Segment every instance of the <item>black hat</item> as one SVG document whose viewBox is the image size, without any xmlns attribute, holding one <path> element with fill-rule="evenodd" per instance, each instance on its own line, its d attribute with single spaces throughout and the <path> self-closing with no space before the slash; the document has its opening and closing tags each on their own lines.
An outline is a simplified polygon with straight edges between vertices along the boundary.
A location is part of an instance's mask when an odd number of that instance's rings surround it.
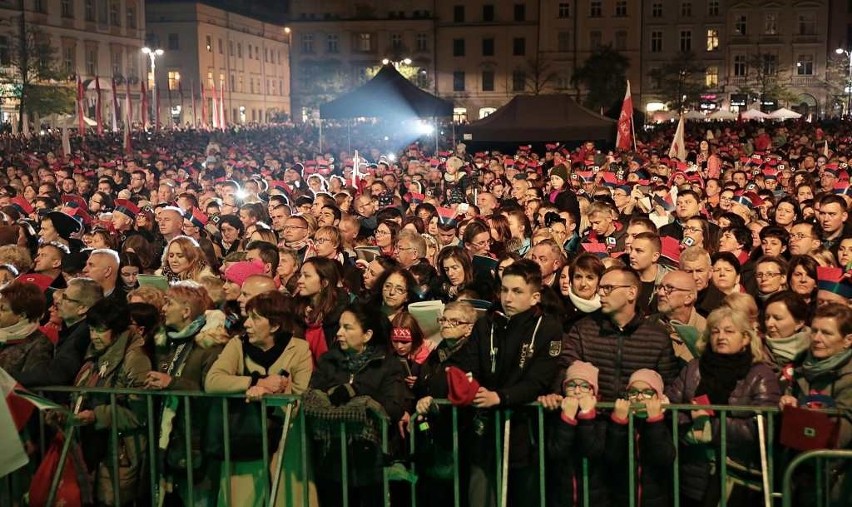
<svg viewBox="0 0 852 507">
<path fill-rule="evenodd" d="M 73 235 L 82 232 L 82 224 L 77 220 L 68 214 L 58 211 L 50 211 L 44 218 L 49 219 L 59 235 L 61 237 L 67 240 Z"/>
</svg>

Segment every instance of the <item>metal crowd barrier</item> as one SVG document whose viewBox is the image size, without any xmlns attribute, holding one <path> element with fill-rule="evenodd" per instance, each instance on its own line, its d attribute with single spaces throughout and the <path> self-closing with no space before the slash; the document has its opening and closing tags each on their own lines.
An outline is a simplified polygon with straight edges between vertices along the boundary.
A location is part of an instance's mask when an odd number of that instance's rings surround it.
<svg viewBox="0 0 852 507">
<path fill-rule="evenodd" d="M 664 408 L 675 422 L 681 412 L 701 409 L 714 411 L 720 420 L 719 473 L 722 494 L 719 506 L 726 507 L 726 485 L 729 478 L 728 465 L 727 416 L 734 412 L 739 418 L 745 413 L 754 414 L 760 440 L 765 444 L 761 454 L 763 493 L 766 506 L 781 498 L 784 507 L 792 505 L 792 474 L 803 462 L 814 461 L 816 473 L 815 507 L 828 507 L 828 487 L 827 460 L 852 460 L 852 450 L 820 450 L 798 454 L 784 469 L 782 489 L 776 492 L 776 429 L 780 412 L 777 407 L 710 405 L 668 405 Z M 183 419 L 187 458 L 186 470 L 187 494 L 190 506 L 195 504 L 192 443 L 193 415 L 205 417 L 209 414 L 193 414 L 192 405 L 202 399 L 218 400 L 223 419 L 224 458 L 221 462 L 229 472 L 232 464 L 228 414 L 228 399 L 245 399 L 242 394 L 227 395 L 190 392 L 89 388 L 47 388 L 39 390 L 53 395 L 84 392 L 109 396 L 111 416 L 116 421 L 118 396 L 130 395 L 144 398 L 146 407 L 145 432 L 147 436 L 149 493 L 154 505 L 160 496 L 157 436 L 156 397 L 176 396 L 180 399 L 180 415 Z M 311 476 L 308 469 L 310 448 L 304 413 L 298 409 L 298 396 L 266 396 L 258 402 L 264 415 L 268 406 L 282 409 L 285 420 L 284 430 L 278 451 L 281 456 L 272 477 L 268 466 L 264 466 L 261 496 L 263 505 L 275 506 L 280 482 L 271 480 L 280 475 L 284 466 L 284 450 L 287 445 L 298 445 L 302 477 Z M 539 403 L 513 410 L 498 411 L 494 417 L 497 485 L 507 470 L 503 467 L 504 439 L 503 425 L 516 413 L 523 411 L 534 415 L 539 450 L 545 450 L 545 410 Z M 461 482 L 459 467 L 459 409 L 445 400 L 435 400 L 441 410 L 450 410 L 453 467 L 452 487 L 454 506 L 462 505 L 462 494 L 468 489 Z M 628 438 L 629 506 L 636 507 L 636 481 L 635 440 Z M 538 452 L 538 493 L 540 506 L 546 505 L 547 496 L 545 452 Z M 340 482 L 343 506 L 348 507 L 348 447 L 341 444 L 341 472 Z M 674 507 L 680 507 L 680 456 L 677 452 L 672 473 L 672 498 Z M 119 481 L 119 456 L 115 451 L 110 458 L 116 506 L 121 504 Z M 261 417 L 263 463 L 270 463 L 267 418 Z M 583 507 L 589 507 L 588 463 L 584 458 L 582 467 Z M 69 424 L 66 428 L 66 437 L 60 459 L 60 465 L 67 459 L 75 427 Z M 385 507 L 391 505 L 388 468 L 383 467 L 382 488 Z M 389 446 L 389 431 L 397 431 L 382 419 L 382 451 L 386 456 Z M 678 424 L 671 424 L 672 441 L 678 450 L 681 437 Z M 118 450 L 119 430 L 113 425 L 110 432 L 111 449 Z M 309 484 L 303 484 L 301 506 L 308 507 L 311 497 Z M 52 506 L 60 477 L 57 472 L 51 485 L 48 504 Z M 418 498 L 415 484 L 410 484 L 410 506 L 416 507 Z M 408 435 L 408 449 L 412 456 L 417 450 L 414 435 Z M 45 450 L 45 425 L 43 417 L 40 424 L 42 456 Z M 497 505 L 504 505 L 505 489 L 497 487 Z M 632 410 L 628 419 L 628 435 L 633 435 L 635 420 Z M 223 480 L 225 498 L 231 499 L 230 480 Z M 288 435 L 291 422 L 299 423 L 298 435 Z M 339 433 L 342 442 L 347 442 L 347 428 L 341 423 Z M 614 403 L 597 403 L 598 410 L 612 410 Z M 417 475 L 417 465 L 411 463 L 409 469 Z M 412 416 L 412 427 L 416 424 Z"/>
</svg>

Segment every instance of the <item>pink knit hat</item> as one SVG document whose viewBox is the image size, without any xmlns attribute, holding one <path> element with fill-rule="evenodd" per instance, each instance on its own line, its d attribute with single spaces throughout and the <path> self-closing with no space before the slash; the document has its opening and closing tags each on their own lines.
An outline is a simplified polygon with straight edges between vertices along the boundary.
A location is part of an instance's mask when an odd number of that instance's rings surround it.
<svg viewBox="0 0 852 507">
<path fill-rule="evenodd" d="M 664 383 L 662 378 L 656 371 L 649 369 L 638 369 L 629 377 L 628 386 L 639 381 L 647 383 L 657 394 L 660 399 L 664 399 Z"/>
<path fill-rule="evenodd" d="M 566 371 L 563 383 L 563 391 L 564 389 L 564 385 L 570 380 L 582 380 L 587 382 L 592 386 L 594 394 L 598 394 L 598 379 L 599 369 L 592 364 L 588 362 L 577 360 L 571 364 L 571 365 Z"/>
<path fill-rule="evenodd" d="M 248 277 L 264 273 L 264 264 L 258 259 L 251 261 L 242 261 L 234 263 L 228 266 L 224 274 L 226 280 L 235 284 L 241 287 Z"/>
</svg>

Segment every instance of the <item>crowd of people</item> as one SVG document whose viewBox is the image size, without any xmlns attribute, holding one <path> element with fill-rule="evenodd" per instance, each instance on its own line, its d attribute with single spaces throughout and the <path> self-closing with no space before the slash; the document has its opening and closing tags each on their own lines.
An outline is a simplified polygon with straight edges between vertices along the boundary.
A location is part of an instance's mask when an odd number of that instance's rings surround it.
<svg viewBox="0 0 852 507">
<path fill-rule="evenodd" d="M 252 415 L 231 404 L 231 469 L 222 467 L 222 409 L 203 398 L 193 402 L 189 429 L 179 392 L 240 393 L 250 403 L 275 394 L 297 395 L 306 421 L 312 469 L 279 493 L 325 507 L 342 504 L 341 477 L 347 476 L 350 505 L 381 505 L 383 467 L 394 465 L 417 475 L 416 496 L 422 506 L 453 502 L 453 430 L 457 430 L 463 505 L 495 506 L 502 484 L 495 418 L 502 409 L 514 410 L 507 424 L 508 506 L 537 504 L 540 455 L 545 454 L 547 505 L 576 507 L 586 495 L 595 506 L 645 506 L 672 506 L 675 456 L 679 456 L 680 498 L 684 505 L 752 505 L 761 500 L 761 464 L 758 426 L 753 412 L 682 410 L 672 417 L 668 404 L 835 409 L 833 447 L 852 447 L 852 237 L 850 171 L 852 132 L 846 124 L 787 123 L 690 124 L 683 160 L 669 155 L 671 128 L 648 131 L 630 152 L 611 152 L 592 142 L 471 151 L 462 143 L 439 152 L 415 141 L 389 154 L 361 138 L 358 153 L 331 137 L 321 152 L 309 128 L 267 127 L 220 132 L 180 131 L 136 136 L 132 155 L 111 139 L 75 139 L 73 154 L 58 156 L 58 139 L 7 138 L 0 165 L 0 366 L 27 389 L 63 386 L 142 389 L 177 393 L 157 398 L 153 416 L 143 395 L 51 394 L 68 406 L 79 431 L 84 504 L 189 505 L 190 489 L 197 505 L 261 505 L 265 476 L 260 439 L 234 433 L 234 423 Z M 830 462 L 830 498 L 838 505 L 852 497 L 852 463 Z M 273 445 L 267 453 L 293 474 L 302 462 Z M 267 412 L 272 443 L 282 434 L 282 409 Z M 548 413 L 542 436 L 528 405 L 537 401 Z M 391 428 L 389 456 L 381 452 L 381 430 L 374 413 Z M 741 478 L 722 489 L 721 459 Z M 13 496 L 25 493 L 30 469 L 17 473 Z M 392 505 L 407 505 L 412 494 L 392 487 Z M 418 303 L 439 302 L 440 314 L 414 311 Z M 153 421 L 157 456 L 148 455 L 149 421 Z M 332 427 L 342 421 L 350 426 L 346 443 Z M 47 420 L 58 429 L 69 420 L 48 413 Z M 39 438 L 31 426 L 20 433 L 27 442 Z M 455 421 L 444 399 L 459 407 Z M 159 477 L 148 477 L 152 460 Z"/>
</svg>

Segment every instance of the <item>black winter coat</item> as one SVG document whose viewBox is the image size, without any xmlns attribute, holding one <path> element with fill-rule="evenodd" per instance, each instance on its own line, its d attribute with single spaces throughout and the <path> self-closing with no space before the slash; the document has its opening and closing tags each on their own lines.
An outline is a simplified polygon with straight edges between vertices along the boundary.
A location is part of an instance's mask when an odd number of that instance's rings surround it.
<svg viewBox="0 0 852 507">
<path fill-rule="evenodd" d="M 650 422 L 636 418 L 634 422 L 635 435 L 629 435 L 628 424 L 616 422 L 611 420 L 608 424 L 605 459 L 610 479 L 613 506 L 624 507 L 629 505 L 629 438 L 634 438 L 634 457 L 636 465 L 634 469 L 636 489 L 634 493 L 637 505 L 644 507 L 666 507 L 671 505 L 672 481 L 672 466 L 675 460 L 676 451 L 666 419 Z"/>
<path fill-rule="evenodd" d="M 598 418 L 586 419 L 579 419 L 570 423 L 563 420 L 560 410 L 548 416 L 546 423 L 547 463 L 547 484 L 551 485 L 548 489 L 546 498 L 548 507 L 575 507 L 583 505 L 583 458 L 588 459 L 589 487 L 588 493 L 591 505 L 598 507 L 606 507 L 610 505 L 609 480 L 606 475 L 608 473 L 603 461 L 607 428 L 606 421 Z"/>
<path fill-rule="evenodd" d="M 744 378 L 738 382 L 728 398 L 728 405 L 777 407 L 781 393 L 778 377 L 768 363 L 755 363 Z M 727 446 L 728 456 L 743 464 L 759 465 L 757 424 L 753 412 L 742 412 L 732 411 L 727 414 Z M 709 464 L 703 445 L 682 446 L 681 471 L 681 489 L 684 495 L 696 499 L 702 498 L 707 488 L 709 473 Z M 666 394 L 672 404 L 691 404 L 701 379 L 699 368 L 699 359 L 693 359 L 673 382 L 667 385 Z M 686 435 L 692 425 L 691 414 L 687 411 L 680 411 L 678 423 L 681 427 L 680 435 Z M 718 447 L 721 439 L 721 422 L 717 415 L 711 418 L 713 436 L 711 445 Z"/>
<path fill-rule="evenodd" d="M 597 311 L 578 321 L 568 334 L 562 348 L 559 367 L 562 374 L 576 359 L 592 363 L 599 368 L 599 395 L 602 401 L 614 401 L 622 393 L 631 374 L 639 369 L 647 368 L 657 371 L 668 385 L 678 374 L 678 363 L 672 347 L 671 338 L 661 326 L 644 320 L 638 315 L 620 330 L 608 317 Z"/>
<path fill-rule="evenodd" d="M 35 369 L 22 373 L 17 379 L 24 387 L 31 388 L 47 386 L 71 386 L 82 366 L 90 343 L 90 334 L 88 322 L 84 319 L 68 327 L 62 326 L 52 359 Z"/>
</svg>

